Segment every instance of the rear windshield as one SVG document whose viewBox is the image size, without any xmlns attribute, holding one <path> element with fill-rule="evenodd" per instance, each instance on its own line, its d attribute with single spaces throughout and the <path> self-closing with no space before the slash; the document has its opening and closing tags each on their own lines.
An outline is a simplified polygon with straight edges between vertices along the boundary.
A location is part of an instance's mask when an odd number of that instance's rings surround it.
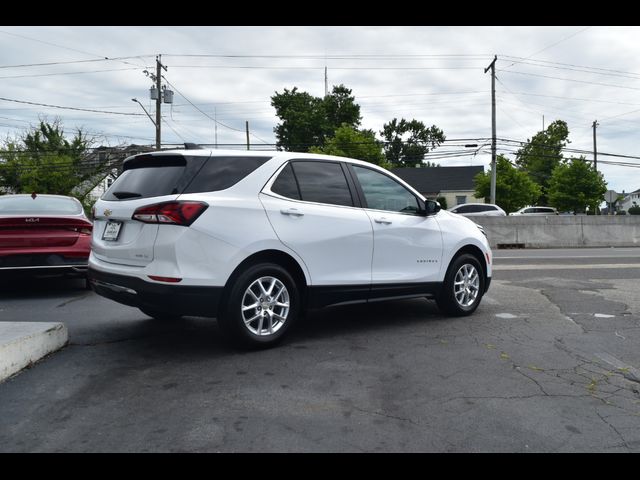
<svg viewBox="0 0 640 480">
<path fill-rule="evenodd" d="M 34 200 L 31 195 L 19 196 L 10 195 L 6 196 L 0 196 L 0 215 L 79 215 L 82 211 L 82 205 L 76 200 L 71 198 L 67 198 L 40 196 L 36 196 Z"/>
<path fill-rule="evenodd" d="M 209 157 L 199 156 L 167 155 L 141 155 L 125 161 L 123 172 L 116 180 L 102 198 L 113 201 L 144 198 L 187 193 L 209 192 L 222 190 L 232 186 L 270 159 L 270 157 L 246 157 L 232 156 L 228 157 L 216 156 Z"/>
</svg>

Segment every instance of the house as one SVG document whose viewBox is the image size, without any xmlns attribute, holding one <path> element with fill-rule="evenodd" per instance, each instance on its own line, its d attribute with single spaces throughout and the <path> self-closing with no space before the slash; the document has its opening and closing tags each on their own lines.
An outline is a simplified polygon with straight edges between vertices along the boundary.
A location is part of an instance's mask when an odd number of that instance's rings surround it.
<svg viewBox="0 0 640 480">
<path fill-rule="evenodd" d="M 483 166 L 458 166 L 455 167 L 398 168 L 392 169 L 393 173 L 400 177 L 427 198 L 434 199 L 444 196 L 448 208 L 465 203 L 485 203 L 484 198 L 475 197 L 474 177 L 479 173 L 485 172 Z"/>
<path fill-rule="evenodd" d="M 618 209 L 628 211 L 628 209 L 634 206 L 634 203 L 636 206 L 640 206 L 640 189 L 633 192 L 625 194 L 623 191 L 624 198 L 618 202 Z"/>
</svg>

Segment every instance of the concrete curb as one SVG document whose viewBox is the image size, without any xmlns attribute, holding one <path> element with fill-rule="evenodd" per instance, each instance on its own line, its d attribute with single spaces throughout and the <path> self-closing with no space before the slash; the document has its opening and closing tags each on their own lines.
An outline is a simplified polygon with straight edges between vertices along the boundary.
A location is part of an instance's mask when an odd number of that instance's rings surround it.
<svg viewBox="0 0 640 480">
<path fill-rule="evenodd" d="M 47 355 L 63 347 L 68 342 L 68 333 L 66 327 L 60 323 L 28 322 L 0 322 L 0 383 L 4 380 Z"/>
</svg>

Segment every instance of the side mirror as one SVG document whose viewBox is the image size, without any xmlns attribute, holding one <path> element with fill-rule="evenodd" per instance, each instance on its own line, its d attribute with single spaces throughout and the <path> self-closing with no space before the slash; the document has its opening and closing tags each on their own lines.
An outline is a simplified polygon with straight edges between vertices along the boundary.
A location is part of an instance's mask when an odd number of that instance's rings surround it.
<svg viewBox="0 0 640 480">
<path fill-rule="evenodd" d="M 439 202 L 432 200 L 427 200 L 425 201 L 419 200 L 421 211 L 420 209 L 419 214 L 426 216 L 433 215 L 439 212 L 442 208 Z"/>
</svg>

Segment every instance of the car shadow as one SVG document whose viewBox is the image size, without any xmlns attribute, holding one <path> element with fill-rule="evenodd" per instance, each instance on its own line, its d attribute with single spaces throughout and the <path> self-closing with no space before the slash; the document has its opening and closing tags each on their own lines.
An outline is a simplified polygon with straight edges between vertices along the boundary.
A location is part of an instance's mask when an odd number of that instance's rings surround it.
<svg viewBox="0 0 640 480">
<path fill-rule="evenodd" d="M 176 321 L 163 321 L 150 318 L 141 313 L 120 322 L 102 321 L 98 331 L 91 334 L 86 332 L 75 337 L 70 334 L 70 344 L 77 346 L 93 346 L 120 343 L 122 348 L 149 354 L 162 359 L 182 359 L 188 361 L 238 355 L 261 355 L 273 350 L 293 348 L 302 344 L 309 346 L 316 342 L 336 339 L 359 334 L 374 334 L 414 325 L 423 325 L 427 322 L 441 321 L 443 317 L 432 300 L 413 299 L 372 304 L 332 307 L 309 312 L 280 344 L 268 349 L 247 350 L 236 347 L 225 338 L 219 328 L 216 319 L 200 317 L 185 317 Z"/>
<path fill-rule="evenodd" d="M 83 292 L 87 291 L 85 279 L 80 277 L 52 276 L 38 276 L 16 275 L 3 274 L 0 278 L 0 298 L 43 298 L 60 296 L 62 294 Z"/>
<path fill-rule="evenodd" d="M 344 306 L 330 307 L 309 312 L 292 333 L 292 337 L 297 340 L 304 340 L 304 338 L 316 338 L 363 332 L 371 332 L 415 324 L 421 324 L 425 322 L 441 320 L 442 316 L 434 301 L 423 299 L 411 299 Z"/>
</svg>

